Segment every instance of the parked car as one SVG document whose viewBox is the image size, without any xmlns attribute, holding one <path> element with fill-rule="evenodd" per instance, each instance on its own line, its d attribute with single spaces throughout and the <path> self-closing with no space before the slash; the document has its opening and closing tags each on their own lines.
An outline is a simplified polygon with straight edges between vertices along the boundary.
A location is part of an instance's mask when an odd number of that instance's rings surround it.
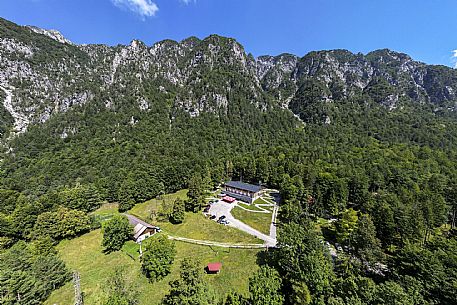
<svg viewBox="0 0 457 305">
<path fill-rule="evenodd" d="M 219 217 L 219 220 L 222 220 L 226 218 L 226 217 L 227 216 L 223 215 Z"/>
<path fill-rule="evenodd" d="M 222 219 L 222 215 L 217 221 L 218 223 L 222 224 L 228 220 L 225 219 L 225 215 Z"/>
<path fill-rule="evenodd" d="M 211 215 L 210 218 L 212 220 L 216 219 L 216 215 Z"/>
</svg>

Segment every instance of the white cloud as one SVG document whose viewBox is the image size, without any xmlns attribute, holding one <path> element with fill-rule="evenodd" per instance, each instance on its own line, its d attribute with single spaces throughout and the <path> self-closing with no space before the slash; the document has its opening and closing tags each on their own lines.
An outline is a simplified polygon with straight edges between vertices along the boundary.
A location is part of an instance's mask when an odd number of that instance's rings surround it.
<svg viewBox="0 0 457 305">
<path fill-rule="evenodd" d="M 455 68 L 457 68 L 457 49 L 455 50 L 453 50 L 452 53 L 451 60 L 454 65 Z"/>
<path fill-rule="evenodd" d="M 140 15 L 142 18 L 151 17 L 155 16 L 155 15 L 159 9 L 156 3 L 155 3 L 150 0 L 111 0 L 113 4 L 119 7 L 128 9 L 135 13 Z M 189 1 L 191 0 L 187 0 L 185 1 Z"/>
<path fill-rule="evenodd" d="M 187 5 L 187 4 L 194 3 L 197 1 L 195 0 L 180 0 L 180 2 L 181 2 Z"/>
</svg>

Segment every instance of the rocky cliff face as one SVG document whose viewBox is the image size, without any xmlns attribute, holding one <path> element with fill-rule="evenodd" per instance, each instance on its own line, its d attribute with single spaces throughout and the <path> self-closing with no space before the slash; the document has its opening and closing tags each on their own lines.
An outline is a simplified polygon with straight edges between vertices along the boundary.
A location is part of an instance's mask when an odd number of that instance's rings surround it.
<svg viewBox="0 0 457 305">
<path fill-rule="evenodd" d="M 135 39 L 129 46 L 74 45 L 56 31 L 48 31 L 32 27 L 21 27 L 5 20 L 0 20 L 0 86 L 4 107 L 13 119 L 10 128 L 13 133 L 23 133 L 30 124 L 46 122 L 54 113 L 61 113 L 95 100 L 102 101 L 104 107 L 115 111 L 126 98 L 143 111 L 148 111 L 152 106 L 143 92 L 151 90 L 162 94 L 167 99 L 169 107 L 175 111 L 185 111 L 194 117 L 204 112 L 210 112 L 220 115 L 225 115 L 234 99 L 234 93 L 261 110 L 271 107 L 288 108 L 301 115 L 305 105 L 355 99 L 381 104 L 393 111 L 405 103 L 417 103 L 430 105 L 433 111 L 456 111 L 457 72 L 450 68 L 439 66 L 431 66 L 412 60 L 409 56 L 388 50 L 380 50 L 364 55 L 342 50 L 312 52 L 301 58 L 288 54 L 254 58 L 246 53 L 242 46 L 233 39 L 213 35 L 202 40 L 192 37 L 180 42 L 166 40 L 149 47 Z"/>
<path fill-rule="evenodd" d="M 43 29 L 33 26 L 27 26 L 27 28 L 28 28 L 34 32 L 40 34 L 47 36 L 61 43 L 68 44 L 72 44 L 72 42 L 65 38 L 59 31 L 55 30 L 47 30 Z"/>
<path fill-rule="evenodd" d="M 432 66 L 414 61 L 407 55 L 387 50 L 377 50 L 366 55 L 353 53 L 343 50 L 312 52 L 300 59 L 292 56 L 287 56 L 285 61 L 283 54 L 279 57 L 265 57 L 259 58 L 263 66 L 272 67 L 267 74 L 261 69 L 259 75 L 262 79 L 266 91 L 288 92 L 287 98 L 293 103 L 289 105 L 293 110 L 298 105 L 306 103 L 339 101 L 359 97 L 367 101 L 371 100 L 387 107 L 392 110 L 398 107 L 401 102 L 413 102 L 433 105 L 435 110 L 445 110 L 456 111 L 456 71 L 450 68 L 442 66 Z M 285 98 L 279 94 L 278 99 Z"/>
</svg>

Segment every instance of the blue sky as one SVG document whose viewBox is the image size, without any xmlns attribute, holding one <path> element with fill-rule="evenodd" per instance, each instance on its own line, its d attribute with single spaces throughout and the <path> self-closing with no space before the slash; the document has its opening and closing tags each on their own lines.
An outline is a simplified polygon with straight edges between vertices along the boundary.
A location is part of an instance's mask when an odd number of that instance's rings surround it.
<svg viewBox="0 0 457 305">
<path fill-rule="evenodd" d="M 457 57 L 453 57 L 453 50 L 457 49 L 457 0 L 451 0 L 288 0 L 0 0 L 0 16 L 22 25 L 34 25 L 44 28 L 59 30 L 69 39 L 76 43 L 128 44 L 132 39 L 140 39 L 149 45 L 164 39 L 181 40 L 190 36 L 196 36 L 202 38 L 214 33 L 235 38 L 245 46 L 246 51 L 252 53 L 256 56 L 266 54 L 274 55 L 286 52 L 302 56 L 311 50 L 334 49 L 339 48 L 364 53 L 381 48 L 388 48 L 410 54 L 414 59 L 433 64 L 455 65 Z"/>
</svg>

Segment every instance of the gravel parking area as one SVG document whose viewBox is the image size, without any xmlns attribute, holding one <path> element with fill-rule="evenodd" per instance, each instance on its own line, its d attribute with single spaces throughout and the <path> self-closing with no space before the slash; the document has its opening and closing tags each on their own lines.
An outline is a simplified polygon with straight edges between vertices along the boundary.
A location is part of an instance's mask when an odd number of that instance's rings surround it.
<svg viewBox="0 0 457 305">
<path fill-rule="evenodd" d="M 272 222 L 270 230 L 270 235 L 263 234 L 237 219 L 231 214 L 231 210 L 236 206 L 236 202 L 232 203 L 228 203 L 220 199 L 218 202 L 212 204 L 208 214 L 215 215 L 217 220 L 221 216 L 225 215 L 226 219 L 229 223 L 228 225 L 248 233 L 264 241 L 266 246 L 274 247 L 276 244 L 276 228 L 274 224 L 275 219 L 277 212 L 277 207 L 275 206 L 272 217 Z"/>
</svg>

